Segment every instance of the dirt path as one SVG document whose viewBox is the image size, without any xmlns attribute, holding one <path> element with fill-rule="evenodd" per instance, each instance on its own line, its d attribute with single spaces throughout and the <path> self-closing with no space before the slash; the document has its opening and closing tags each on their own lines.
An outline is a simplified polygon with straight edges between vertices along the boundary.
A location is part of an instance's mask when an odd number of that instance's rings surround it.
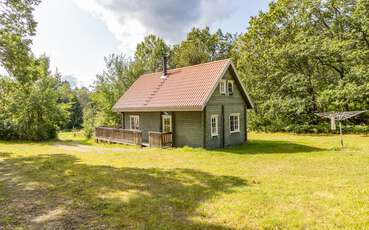
<svg viewBox="0 0 369 230">
<path fill-rule="evenodd" d="M 53 145 L 54 146 L 62 150 L 71 151 L 84 152 L 103 153 L 122 152 L 138 152 L 143 150 L 131 148 L 109 148 L 105 147 L 89 146 L 81 144 L 69 143 L 68 144 L 60 142 L 58 142 Z"/>
</svg>

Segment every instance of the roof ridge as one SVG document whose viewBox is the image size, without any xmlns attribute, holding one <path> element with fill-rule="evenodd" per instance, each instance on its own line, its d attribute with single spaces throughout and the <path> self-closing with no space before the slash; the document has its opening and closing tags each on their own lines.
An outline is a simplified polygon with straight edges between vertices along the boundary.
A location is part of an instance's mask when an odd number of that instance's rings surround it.
<svg viewBox="0 0 369 230">
<path fill-rule="evenodd" d="M 168 73 L 169 75 L 170 71 L 174 71 L 176 70 L 188 68 L 201 66 L 204 65 L 211 64 L 223 61 L 229 61 L 232 59 L 230 58 L 225 58 L 227 59 L 222 59 L 208 62 L 202 63 L 197 64 L 193 65 L 186 66 L 172 69 L 168 69 Z M 141 75 L 141 77 L 148 76 L 160 73 L 162 73 L 162 71 L 158 71 L 156 72 L 148 73 Z"/>
</svg>

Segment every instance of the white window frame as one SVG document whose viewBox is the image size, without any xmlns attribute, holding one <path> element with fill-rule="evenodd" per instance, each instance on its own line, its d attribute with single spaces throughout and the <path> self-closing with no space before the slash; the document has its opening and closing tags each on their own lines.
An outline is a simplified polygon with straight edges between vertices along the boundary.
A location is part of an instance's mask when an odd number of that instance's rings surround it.
<svg viewBox="0 0 369 230">
<path fill-rule="evenodd" d="M 218 117 L 220 117 L 216 114 L 212 114 L 214 115 L 211 115 L 210 124 L 211 136 L 214 137 L 219 135 L 218 130 Z M 213 119 L 215 119 L 215 130 L 213 133 Z"/>
<path fill-rule="evenodd" d="M 219 89 L 220 95 L 226 95 L 227 93 L 227 87 L 226 80 L 220 80 L 219 85 Z"/>
<path fill-rule="evenodd" d="M 131 115 L 129 116 L 130 130 L 140 130 L 140 122 L 139 115 Z M 133 124 L 137 123 L 134 121 L 137 120 L 138 128 L 134 127 L 132 127 L 132 118 L 133 120 Z"/>
<path fill-rule="evenodd" d="M 234 93 L 234 81 L 232 80 L 228 80 L 226 86 L 228 94 L 229 95 L 233 95 Z M 232 92 L 229 91 L 229 84 L 233 85 L 232 86 Z"/>
<path fill-rule="evenodd" d="M 230 133 L 236 133 L 240 132 L 240 113 L 231 113 L 229 116 L 229 127 Z M 237 117 L 237 129 L 232 131 L 231 128 L 232 130 L 231 122 L 231 118 L 232 116 Z"/>
<path fill-rule="evenodd" d="M 169 118 L 170 122 L 170 131 L 168 132 L 172 132 L 172 116 L 170 115 L 162 115 L 162 128 L 164 133 L 165 125 L 164 120 Z"/>
</svg>

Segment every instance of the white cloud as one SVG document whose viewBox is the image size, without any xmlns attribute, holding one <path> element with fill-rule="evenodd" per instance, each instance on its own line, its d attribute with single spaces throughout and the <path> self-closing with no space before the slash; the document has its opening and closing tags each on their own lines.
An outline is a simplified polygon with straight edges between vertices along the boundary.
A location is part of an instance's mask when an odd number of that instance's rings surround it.
<svg viewBox="0 0 369 230">
<path fill-rule="evenodd" d="M 211 26 L 212 24 L 229 16 L 233 10 L 232 4 L 233 0 L 141 0 L 137 1 L 133 0 L 75 0 L 79 7 L 88 11 L 101 19 L 120 42 L 120 49 L 125 52 L 132 54 L 137 43 L 141 41 L 147 34 L 154 34 L 159 36 L 171 43 L 177 42 L 184 38 L 185 34 L 193 27 Z"/>
</svg>

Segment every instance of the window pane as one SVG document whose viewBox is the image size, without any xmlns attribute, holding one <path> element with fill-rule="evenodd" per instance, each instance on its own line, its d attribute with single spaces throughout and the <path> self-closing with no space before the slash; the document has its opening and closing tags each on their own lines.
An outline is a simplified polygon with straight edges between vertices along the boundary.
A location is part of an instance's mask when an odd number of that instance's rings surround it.
<svg viewBox="0 0 369 230">
<path fill-rule="evenodd" d="M 171 129 L 171 117 L 165 116 L 163 118 L 163 132 L 169 132 L 173 131 Z"/>
<path fill-rule="evenodd" d="M 211 132 L 212 136 L 214 136 L 218 135 L 218 127 L 216 126 L 218 126 L 217 122 L 218 124 L 218 120 L 217 116 L 211 116 Z"/>
<path fill-rule="evenodd" d="M 239 131 L 239 115 L 230 115 L 230 130 L 231 132 L 235 132 Z"/>
<path fill-rule="evenodd" d="M 228 91 L 231 95 L 233 92 L 233 82 L 228 82 Z"/>
<path fill-rule="evenodd" d="M 221 80 L 219 84 L 220 92 L 221 94 L 225 94 L 226 92 L 226 83 L 223 79 L 222 82 Z"/>
</svg>

